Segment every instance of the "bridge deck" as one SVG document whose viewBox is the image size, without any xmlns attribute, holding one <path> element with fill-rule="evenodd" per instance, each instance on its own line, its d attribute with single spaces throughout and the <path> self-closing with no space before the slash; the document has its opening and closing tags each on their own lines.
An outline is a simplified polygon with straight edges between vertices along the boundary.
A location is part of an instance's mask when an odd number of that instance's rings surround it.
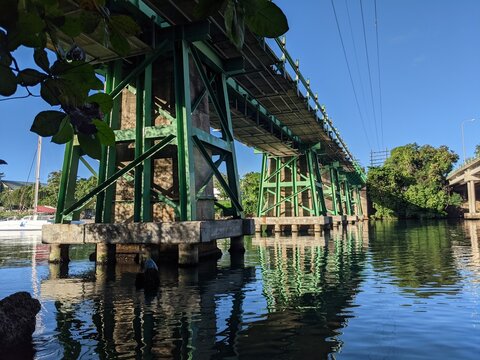
<svg viewBox="0 0 480 360">
<path fill-rule="evenodd" d="M 245 37 L 245 45 L 240 53 L 226 36 L 223 17 L 219 12 L 216 16 L 212 17 L 211 38 L 210 44 L 224 60 L 243 57 L 245 61 L 245 71 L 233 77 L 234 82 L 239 85 L 244 93 L 240 95 L 232 85 L 229 92 L 232 114 L 234 135 L 236 139 L 245 144 L 276 156 L 290 156 L 298 153 L 298 145 L 290 137 L 284 135 L 286 128 L 304 145 L 315 144 L 321 142 L 322 146 L 320 153 L 328 162 L 337 161 L 348 171 L 355 171 L 355 167 L 345 150 L 331 132 L 326 128 L 309 103 L 308 98 L 298 89 L 298 83 L 285 70 L 282 62 L 270 47 L 247 30 Z M 194 14 L 195 2 L 190 0 L 141 0 L 170 25 L 187 24 L 196 21 Z M 87 52 L 104 61 L 120 57 L 113 52 L 89 37 L 83 35 L 76 41 Z M 258 103 L 266 110 L 265 119 L 274 116 L 281 124 L 272 125 L 271 121 L 259 122 L 259 117 L 256 110 L 246 103 L 246 96 Z M 136 37 L 129 38 L 133 55 L 144 53 L 151 48 Z M 212 110 L 211 119 L 211 127 L 219 127 L 219 120 Z M 74 4 L 69 11 L 75 12 Z"/>
</svg>

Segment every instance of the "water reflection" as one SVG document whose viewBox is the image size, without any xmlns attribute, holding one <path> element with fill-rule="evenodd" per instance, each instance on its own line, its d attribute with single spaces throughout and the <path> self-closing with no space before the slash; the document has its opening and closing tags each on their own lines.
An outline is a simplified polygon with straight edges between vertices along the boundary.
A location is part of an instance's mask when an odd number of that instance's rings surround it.
<svg viewBox="0 0 480 360">
<path fill-rule="evenodd" d="M 375 235 L 370 246 L 373 258 L 373 264 L 376 271 L 391 274 L 394 278 L 393 283 L 401 288 L 403 292 L 419 297 L 424 298 L 442 294 L 455 295 L 459 290 L 458 284 L 460 279 L 460 275 L 455 265 L 455 259 L 452 245 L 455 240 L 456 232 L 445 222 L 410 222 L 378 222 L 374 223 Z"/>
<path fill-rule="evenodd" d="M 160 288 L 157 294 L 149 295 L 135 289 L 135 275 L 140 270 L 137 265 L 119 264 L 114 267 L 96 267 L 87 260 L 92 248 L 73 248 L 69 268 L 46 263 L 48 251 L 39 241 L 0 242 L 0 297 L 26 288 L 41 299 L 42 307 L 34 340 L 37 358 L 100 358 L 105 359 L 128 358 L 217 359 L 230 358 L 255 359 L 269 357 L 277 359 L 343 357 L 349 354 L 379 357 L 387 356 L 386 349 L 405 348 L 404 340 L 413 335 L 424 343 L 426 358 L 433 353 L 427 343 L 444 342 L 472 341 L 472 326 L 480 326 L 478 307 L 480 279 L 479 223 L 471 222 L 455 225 L 444 223 L 384 223 L 352 225 L 320 236 L 275 237 L 271 238 L 255 237 L 247 240 L 245 257 L 231 259 L 227 252 L 228 242 L 219 242 L 225 255 L 217 262 L 202 263 L 197 269 L 181 269 L 160 266 Z M 435 318 L 449 324 L 449 334 L 442 338 L 441 326 L 435 326 Z M 450 301 L 438 300 L 442 297 L 462 299 L 462 307 L 454 307 Z M 451 355 L 467 347 L 451 344 Z M 392 331 L 376 331 L 389 326 L 384 321 L 388 316 Z M 370 348 L 364 338 L 374 339 Z M 447 321 L 449 315 L 455 317 L 455 323 Z M 426 312 L 423 320 L 418 311 Z"/>
<path fill-rule="evenodd" d="M 197 269 L 176 269 L 160 266 L 161 289 L 156 296 L 148 296 L 134 289 L 134 276 L 140 269 L 136 266 L 119 265 L 112 269 L 101 267 L 77 277 L 64 278 L 58 275 L 62 271 L 52 266 L 50 278 L 41 282 L 41 293 L 43 301 L 52 300 L 55 304 L 57 337 L 65 358 L 76 358 L 84 352 L 101 354 L 108 358 L 133 355 L 144 358 L 224 358 L 241 354 L 245 358 L 273 355 L 284 357 L 327 354 L 337 350 L 341 344 L 336 337 L 350 316 L 348 309 L 362 279 L 359 274 L 365 258 L 362 228 L 320 237 L 278 238 L 274 239 L 256 238 L 248 243 L 250 257 L 246 262 L 258 262 L 258 266 L 239 266 L 238 262 L 228 268 L 214 263 L 204 263 Z M 310 345 L 315 338 L 315 347 Z"/>
</svg>

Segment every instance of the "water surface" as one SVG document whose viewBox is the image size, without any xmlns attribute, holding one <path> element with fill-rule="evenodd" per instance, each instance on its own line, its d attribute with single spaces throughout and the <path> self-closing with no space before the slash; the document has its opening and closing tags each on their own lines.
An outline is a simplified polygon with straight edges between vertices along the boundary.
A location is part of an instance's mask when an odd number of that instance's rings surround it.
<svg viewBox="0 0 480 360">
<path fill-rule="evenodd" d="M 324 236 L 257 238 L 247 239 L 245 259 L 230 259 L 227 241 L 218 243 L 224 254 L 218 262 L 205 263 L 195 269 L 160 268 L 161 289 L 154 295 L 135 290 L 134 283 L 138 265 L 118 265 L 113 269 L 97 268 L 87 259 L 93 247 L 73 247 L 70 253 L 72 261 L 67 269 L 47 264 L 48 248 L 33 237 L 0 237 L 0 299 L 16 291 L 29 291 L 41 301 L 42 309 L 38 316 L 32 351 L 37 359 L 118 359 L 122 358 L 209 359 L 343 359 L 477 359 L 480 348 L 480 257 L 478 236 L 480 223 L 451 223 L 443 222 L 379 222 L 354 226 Z"/>
</svg>

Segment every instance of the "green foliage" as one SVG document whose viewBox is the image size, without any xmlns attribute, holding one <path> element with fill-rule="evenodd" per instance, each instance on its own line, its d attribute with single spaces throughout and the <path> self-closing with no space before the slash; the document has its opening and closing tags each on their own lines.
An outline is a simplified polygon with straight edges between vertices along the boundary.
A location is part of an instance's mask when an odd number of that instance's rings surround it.
<svg viewBox="0 0 480 360">
<path fill-rule="evenodd" d="M 0 193 L 0 204 L 7 209 L 25 210 L 33 208 L 34 190 L 34 185 L 27 185 L 11 191 L 4 191 Z M 47 183 L 45 186 L 41 186 L 39 190 L 39 203 L 42 205 L 56 207 L 59 190 L 61 177 L 61 171 L 50 172 L 48 176 Z M 78 199 L 84 196 L 94 188 L 97 184 L 97 178 L 92 175 L 89 179 L 81 178 L 77 180 L 76 185 L 75 198 Z M 88 206 L 90 207 L 94 206 L 95 198 L 91 202 Z"/>
<path fill-rule="evenodd" d="M 108 146 L 114 144 L 114 133 L 102 119 L 111 110 L 113 101 L 110 95 L 99 93 L 88 96 L 94 90 L 103 90 L 103 84 L 96 74 L 95 68 L 87 61 L 85 51 L 75 43 L 75 38 L 81 34 L 86 34 L 123 57 L 131 51 L 127 38 L 140 32 L 140 28 L 133 19 L 125 15 L 111 13 L 104 0 L 77 0 L 78 10 L 64 12 L 66 4 L 63 0 L 3 0 L 0 18 L 0 96 L 8 97 L 14 95 L 18 88 L 24 88 L 27 93 L 26 97 L 33 95 L 29 88 L 39 86 L 41 96 L 50 106 L 60 106 L 61 111 L 45 111 L 37 114 L 30 130 L 41 136 L 53 136 L 51 141 L 61 144 L 71 141 L 75 135 L 84 138 L 79 141 L 84 153 L 99 159 L 99 148 L 101 144 Z M 13 53 L 21 46 L 34 48 L 33 59 L 38 68 L 21 69 Z M 47 41 L 54 48 L 57 59 L 51 65 L 46 51 Z M 72 38 L 68 49 L 63 49 L 65 36 Z M 58 40 L 61 36 L 62 42 Z"/>
<path fill-rule="evenodd" d="M 227 200 L 229 197 L 227 193 L 221 185 L 217 178 L 215 176 L 213 179 L 213 184 L 215 189 L 218 190 L 218 200 Z M 223 173 L 221 174 L 224 180 L 228 183 L 227 176 L 227 175 Z"/>
<path fill-rule="evenodd" d="M 449 193 L 446 178 L 451 169 L 459 157 L 445 146 L 436 148 L 429 145 L 419 146 L 415 143 L 395 148 L 383 166 L 370 169 L 368 173 L 367 187 L 376 212 L 374 216 L 378 218 L 432 218 L 445 216 L 447 206 L 458 206 L 461 201 L 460 195 Z"/>
<path fill-rule="evenodd" d="M 257 211 L 257 207 L 258 197 L 260 185 L 260 172 L 249 172 L 243 176 L 240 180 L 240 186 L 242 198 L 242 203 L 244 210 L 245 216 L 256 216 Z"/>
<path fill-rule="evenodd" d="M 480 157 L 480 144 L 476 146 L 475 149 L 475 156 L 476 158 Z"/>
<path fill-rule="evenodd" d="M 280 8 L 272 2 L 268 0 L 200 0 L 195 9 L 195 13 L 198 18 L 205 18 L 209 16 L 213 16 L 224 8 L 224 18 L 227 35 L 232 42 L 240 51 L 243 46 L 245 33 L 245 25 L 254 33 L 263 37 L 274 38 L 283 35 L 289 28 L 287 18 Z"/>
</svg>

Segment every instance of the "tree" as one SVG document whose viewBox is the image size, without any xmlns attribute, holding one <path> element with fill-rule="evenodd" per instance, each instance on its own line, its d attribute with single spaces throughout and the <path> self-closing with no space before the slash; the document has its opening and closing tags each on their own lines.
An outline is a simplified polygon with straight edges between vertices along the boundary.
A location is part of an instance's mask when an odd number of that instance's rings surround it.
<svg viewBox="0 0 480 360">
<path fill-rule="evenodd" d="M 96 69 L 87 58 L 85 51 L 77 45 L 75 39 L 84 34 L 93 38 L 97 43 L 102 44 L 121 56 L 128 56 L 130 51 L 129 37 L 141 32 L 140 26 L 129 16 L 115 12 L 115 6 L 109 6 L 105 0 L 84 0 L 76 2 L 77 8 L 71 12 L 71 5 L 66 5 L 64 0 L 3 0 L 0 15 L 0 96 L 10 97 L 16 94 L 18 88 L 23 88 L 25 94 L 15 98 L 40 97 L 55 109 L 41 112 L 36 116 L 31 127 L 32 131 L 43 137 L 52 137 L 52 142 L 59 144 L 67 143 L 76 137 L 84 153 L 99 160 L 101 153 L 101 145 L 111 146 L 115 144 L 115 136 L 113 130 L 102 119 L 112 110 L 113 100 L 110 95 L 99 91 L 103 89 L 103 82 L 97 77 Z M 276 5 L 267 0 L 201 0 L 197 7 L 197 16 L 205 18 L 223 9 L 227 34 L 239 50 L 243 47 L 245 25 L 259 36 L 274 37 L 279 36 L 288 30 L 288 23 L 284 14 Z M 37 67 L 22 69 L 14 55 L 19 47 L 33 48 L 33 59 Z M 46 50 L 48 42 L 56 57 L 52 65 Z M 65 48 L 65 39 L 71 39 Z M 39 96 L 32 92 L 39 89 Z"/>
<path fill-rule="evenodd" d="M 16 93 L 18 88 L 23 88 L 26 94 L 19 97 L 39 96 L 55 109 L 41 112 L 36 116 L 31 127 L 32 131 L 43 137 L 51 136 L 54 143 L 63 144 L 69 142 L 75 134 L 83 151 L 93 158 L 100 158 L 101 145 L 114 145 L 115 139 L 113 131 L 102 119 L 112 109 L 113 101 L 110 95 L 101 92 L 91 93 L 103 89 L 103 82 L 97 77 L 95 67 L 88 61 L 84 50 L 76 45 L 75 38 L 85 33 L 121 55 L 127 55 L 130 49 L 128 41 L 129 36 L 137 34 L 140 30 L 139 26 L 128 16 L 111 12 L 105 0 L 83 0 L 77 2 L 78 10 L 65 12 L 65 3 L 61 0 L 3 0 L 0 16 L 0 96 L 10 97 Z M 22 69 L 14 55 L 17 48 L 22 47 L 33 48 L 33 59 L 37 67 Z M 57 59 L 51 64 L 46 50 L 49 41 Z M 72 40 L 64 49 L 65 38 Z M 39 90 L 39 95 L 33 94 L 34 90 Z"/>
<path fill-rule="evenodd" d="M 240 186 L 242 199 L 242 203 L 244 210 L 245 216 L 256 216 L 258 199 L 260 184 L 260 172 L 249 172 L 242 177 L 240 181 Z"/>
<path fill-rule="evenodd" d="M 404 218 L 419 217 L 425 217 L 429 218 L 445 216 L 447 207 L 452 205 L 457 207 L 461 201 L 460 195 L 449 193 L 448 184 L 446 178 L 448 174 L 452 169 L 454 164 L 458 159 L 458 155 L 449 150 L 445 145 L 437 148 L 428 145 L 420 146 L 415 143 L 398 147 L 392 150 L 391 155 L 382 167 L 371 168 L 368 173 L 367 188 L 376 212 L 375 217 L 381 218 L 398 217 Z"/>
<path fill-rule="evenodd" d="M 55 171 L 48 174 L 47 184 L 41 188 L 41 203 L 44 205 L 56 207 L 59 190 L 60 189 L 61 171 Z M 80 199 L 93 189 L 97 184 L 97 178 L 94 176 L 88 178 L 82 178 L 78 179 L 76 183 L 75 196 L 76 199 Z M 90 207 L 94 205 L 94 199 L 86 206 Z"/>
<path fill-rule="evenodd" d="M 475 156 L 476 158 L 480 157 L 480 144 L 476 146 L 475 151 Z"/>
</svg>

